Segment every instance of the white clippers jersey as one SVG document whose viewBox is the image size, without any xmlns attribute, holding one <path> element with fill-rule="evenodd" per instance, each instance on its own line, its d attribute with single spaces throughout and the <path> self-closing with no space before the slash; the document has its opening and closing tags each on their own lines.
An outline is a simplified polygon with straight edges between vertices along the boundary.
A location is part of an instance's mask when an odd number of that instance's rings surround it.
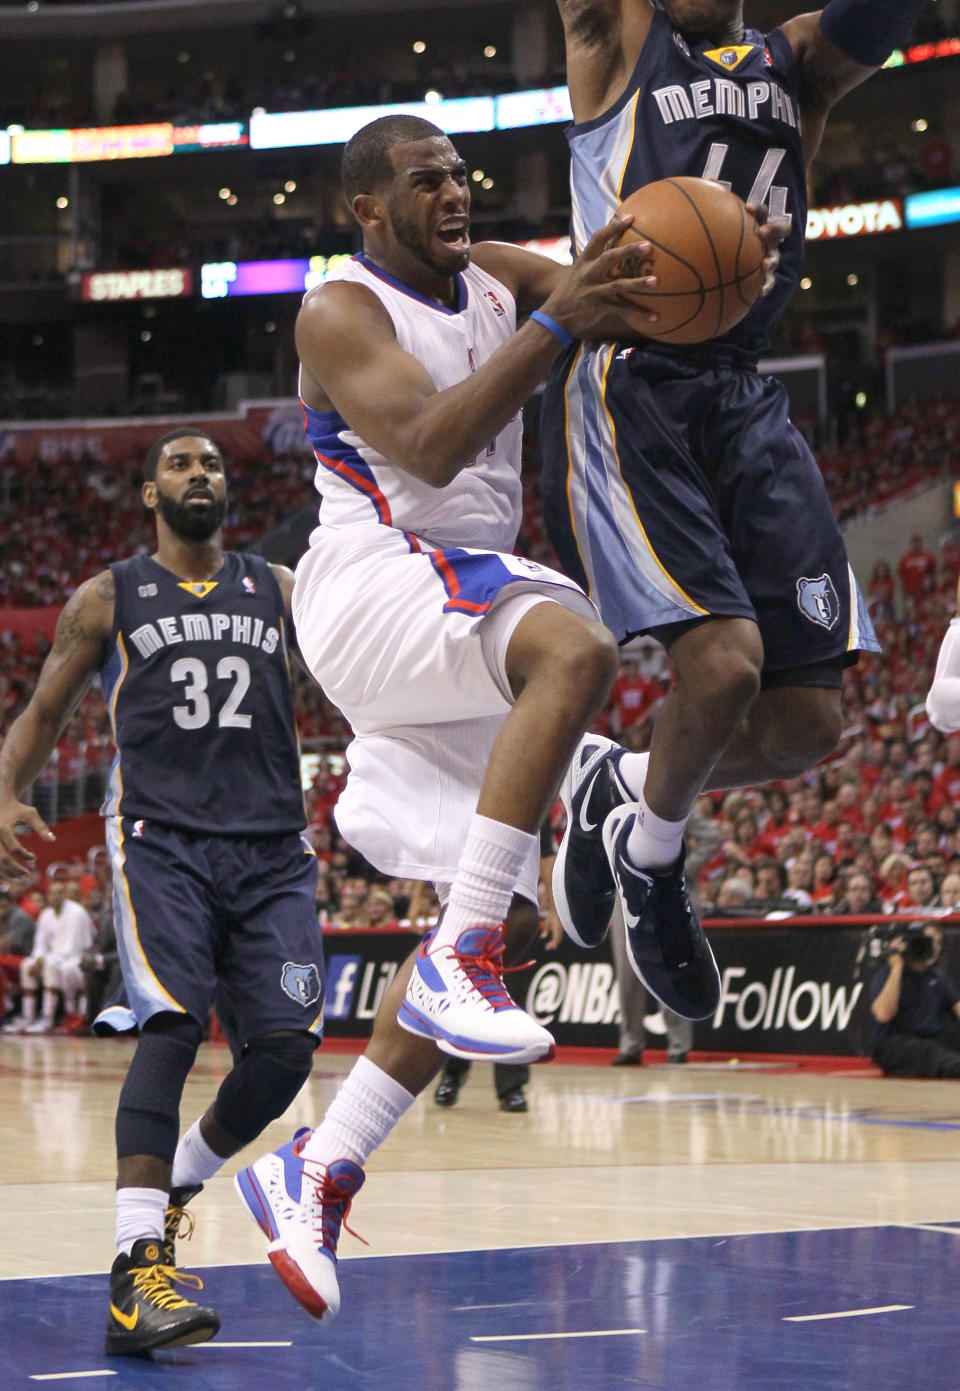
<svg viewBox="0 0 960 1391">
<path fill-rule="evenodd" d="M 316 486 L 321 496 L 320 527 L 341 528 L 360 523 L 379 523 L 415 534 L 439 546 L 477 547 L 506 552 L 512 551 L 521 519 L 520 465 L 522 424 L 520 412 L 447 487 L 436 489 L 396 466 L 365 443 L 335 411 L 319 412 L 304 405 L 306 430 L 317 460 Z M 407 287 L 360 254 L 328 278 L 359 283 L 378 295 L 394 325 L 399 345 L 422 363 L 439 391 L 450 388 L 477 370 L 516 330 L 516 307 L 512 294 L 498 281 L 473 264 L 457 277 L 460 299 L 458 310 L 446 310 Z"/>
</svg>

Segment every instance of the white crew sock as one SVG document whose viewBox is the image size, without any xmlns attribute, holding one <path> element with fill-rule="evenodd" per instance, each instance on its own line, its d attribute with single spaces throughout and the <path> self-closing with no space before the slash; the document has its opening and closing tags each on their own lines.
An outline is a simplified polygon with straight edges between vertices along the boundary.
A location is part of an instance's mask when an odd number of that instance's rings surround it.
<svg viewBox="0 0 960 1391">
<path fill-rule="evenodd" d="M 525 863 L 539 837 L 476 813 L 473 818 L 451 890 L 448 906 L 438 929 L 435 945 L 454 945 L 461 932 L 470 927 L 498 925 L 504 920 Z"/>
<path fill-rule="evenodd" d="M 159 1242 L 163 1239 L 165 1214 L 168 1201 L 167 1192 L 150 1188 L 124 1187 L 116 1191 L 116 1215 L 115 1244 L 118 1252 L 129 1255 L 134 1243 L 142 1238 L 152 1238 Z"/>
<path fill-rule="evenodd" d="M 641 753 L 628 753 L 621 758 L 618 767 L 619 774 L 631 793 L 634 799 L 639 798 L 642 794 L 650 758 L 650 752 L 646 751 Z"/>
<path fill-rule="evenodd" d="M 226 1159 L 213 1151 L 202 1136 L 198 1118 L 180 1138 L 173 1162 L 171 1181 L 171 1187 L 175 1188 L 193 1186 L 204 1183 L 220 1170 Z"/>
<path fill-rule="evenodd" d="M 663 869 L 676 861 L 681 851 L 684 830 L 687 818 L 677 821 L 669 821 L 655 814 L 649 807 L 642 791 L 638 797 L 637 814 L 627 840 L 627 854 L 632 864 L 641 869 Z"/>
<path fill-rule="evenodd" d="M 382 1143 L 415 1099 L 414 1095 L 362 1055 L 355 1064 L 321 1122 L 303 1147 L 302 1156 L 326 1166 L 343 1157 L 363 1166 L 371 1152 Z"/>
<path fill-rule="evenodd" d="M 37 992 L 32 990 L 24 990 L 22 995 L 21 1018 L 25 1024 L 33 1023 L 36 1017 L 37 1001 Z"/>
</svg>

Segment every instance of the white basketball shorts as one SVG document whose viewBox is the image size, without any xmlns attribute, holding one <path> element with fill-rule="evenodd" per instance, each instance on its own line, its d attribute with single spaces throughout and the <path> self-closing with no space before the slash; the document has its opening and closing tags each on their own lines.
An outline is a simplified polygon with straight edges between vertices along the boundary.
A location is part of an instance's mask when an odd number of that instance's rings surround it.
<svg viewBox="0 0 960 1391">
<path fill-rule="evenodd" d="M 468 549 L 431 549 L 427 543 L 397 529 L 375 524 L 319 531 L 297 568 L 292 607 L 299 648 L 316 680 L 350 723 L 355 736 L 348 750 L 349 776 L 334 814 L 342 836 L 381 871 L 392 876 L 438 881 L 453 880 L 496 736 L 513 703 L 503 666 L 509 639 L 523 616 L 538 603 L 554 600 L 586 618 L 597 620 L 595 607 L 577 585 L 554 570 L 515 556 Z M 537 862 L 533 855 L 520 892 L 536 900 Z"/>
</svg>

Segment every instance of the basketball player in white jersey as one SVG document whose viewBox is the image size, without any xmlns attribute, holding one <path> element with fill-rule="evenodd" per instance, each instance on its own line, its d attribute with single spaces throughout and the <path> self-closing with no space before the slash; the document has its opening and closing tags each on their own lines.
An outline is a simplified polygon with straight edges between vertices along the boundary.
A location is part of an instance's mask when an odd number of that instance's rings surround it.
<svg viewBox="0 0 960 1391">
<path fill-rule="evenodd" d="M 616 221 L 593 238 L 573 270 L 502 243 L 470 248 L 467 168 L 448 139 L 425 120 L 404 116 L 374 121 L 349 142 L 343 160 L 344 188 L 363 233 L 363 252 L 306 299 L 296 325 L 306 429 L 316 452 L 321 521 L 297 570 L 293 607 L 300 649 L 314 676 L 351 723 L 350 774 L 335 815 L 344 837 L 385 874 L 436 881 L 445 909 L 440 925 L 400 972 L 384 998 L 371 1041 L 320 1126 L 239 1173 L 237 1190 L 271 1242 L 269 1257 L 293 1295 L 316 1317 L 330 1317 L 339 1307 L 335 1252 L 340 1226 L 364 1177 L 363 1164 L 438 1069 L 437 1047 L 460 1058 L 527 1063 L 552 1054 L 552 1036 L 512 1002 L 502 985 L 503 925 L 514 896 L 536 903 L 538 832 L 579 738 L 606 699 L 618 666 L 616 645 L 579 587 L 556 572 L 511 555 L 521 517 L 521 406 L 572 338 L 607 333 L 621 306 L 650 282 L 609 278 L 624 253 L 610 248 L 626 224 Z M 516 330 L 517 311 L 532 317 Z"/>
</svg>

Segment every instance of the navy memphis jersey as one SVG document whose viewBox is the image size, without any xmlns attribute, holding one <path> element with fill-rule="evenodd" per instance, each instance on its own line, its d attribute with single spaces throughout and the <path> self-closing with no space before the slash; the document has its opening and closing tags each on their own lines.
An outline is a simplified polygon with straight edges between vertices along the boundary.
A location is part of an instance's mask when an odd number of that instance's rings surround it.
<svg viewBox="0 0 960 1391">
<path fill-rule="evenodd" d="M 256 556 L 226 551 L 222 568 L 213 580 L 199 584 L 183 581 L 147 555 L 111 564 L 116 594 L 112 641 L 101 671 L 102 690 L 110 713 L 117 750 L 102 813 L 158 822 L 205 834 L 268 835 L 302 831 L 305 824 L 281 591 L 267 562 Z"/>
<path fill-rule="evenodd" d="M 780 28 L 765 35 L 749 29 L 741 45 L 716 48 L 708 39 L 696 44 L 675 29 L 664 11 L 657 8 L 641 55 L 625 91 L 615 104 L 594 120 L 567 128 L 571 156 L 572 234 L 575 251 L 580 251 L 592 234 L 607 222 L 623 199 L 640 187 L 666 177 L 683 175 L 709 178 L 728 185 L 744 202 L 767 203 L 772 218 L 790 218 L 790 232 L 780 249 L 781 259 L 773 291 L 755 304 L 742 322 L 715 342 L 735 344 L 756 355 L 767 350 L 771 328 L 786 307 L 796 287 L 802 266 L 807 215 L 806 164 L 801 141 L 799 104 L 792 78 L 795 57 Z"/>
</svg>

